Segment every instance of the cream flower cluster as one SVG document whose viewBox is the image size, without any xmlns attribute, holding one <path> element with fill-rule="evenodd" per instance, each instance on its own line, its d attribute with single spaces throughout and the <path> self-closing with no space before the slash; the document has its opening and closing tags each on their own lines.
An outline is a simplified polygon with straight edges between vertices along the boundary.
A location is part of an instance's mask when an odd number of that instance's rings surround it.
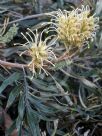
<svg viewBox="0 0 102 136">
<path fill-rule="evenodd" d="M 78 8 L 72 11 L 68 11 L 64 10 L 65 11 L 58 10 L 56 13 L 56 14 L 52 20 L 52 22 L 54 25 L 53 29 L 57 32 L 58 36 L 58 39 L 62 41 L 67 47 L 70 46 L 75 46 L 80 47 L 84 42 L 90 38 L 94 38 L 93 37 L 95 34 L 95 32 L 98 27 L 98 18 L 93 16 L 94 15 L 90 15 L 90 10 L 88 6 L 84 7 L 83 5 L 81 9 L 78 9 Z"/>
</svg>

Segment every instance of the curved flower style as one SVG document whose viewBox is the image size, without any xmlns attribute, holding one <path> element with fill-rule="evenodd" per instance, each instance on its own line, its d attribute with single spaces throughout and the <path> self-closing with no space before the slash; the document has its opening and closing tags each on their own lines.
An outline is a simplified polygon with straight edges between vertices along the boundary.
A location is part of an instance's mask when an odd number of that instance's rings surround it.
<svg viewBox="0 0 102 136">
<path fill-rule="evenodd" d="M 88 6 L 84 7 L 83 5 L 81 9 L 78 9 L 78 8 L 72 11 L 68 11 L 64 10 L 65 11 L 58 10 L 56 13 L 56 17 L 55 15 L 51 15 L 54 16 L 51 21 L 54 26 L 55 27 L 51 27 L 57 32 L 58 36 L 58 39 L 62 41 L 65 45 L 67 47 L 72 46 L 79 47 L 86 41 L 90 38 L 93 38 L 95 34 L 95 32 L 98 27 L 98 18 L 95 17 L 90 15 L 90 10 Z"/>
<path fill-rule="evenodd" d="M 27 50 L 21 53 L 21 55 L 24 54 L 26 54 L 31 57 L 31 60 L 29 64 L 28 65 L 30 70 L 35 74 L 37 72 L 35 71 L 39 69 L 39 74 L 41 71 L 41 69 L 47 74 L 46 70 L 43 68 L 44 64 L 44 62 L 46 62 L 52 65 L 54 65 L 51 61 L 56 58 L 56 57 L 50 45 L 47 45 L 47 41 L 51 38 L 51 36 L 47 37 L 43 42 L 42 39 L 42 35 L 45 30 L 43 30 L 41 34 L 38 34 L 37 29 L 35 34 L 34 32 L 33 34 L 32 29 L 31 31 L 28 27 L 28 32 L 26 32 L 27 36 L 28 34 L 28 38 L 27 37 L 22 33 L 21 33 L 26 40 L 27 42 L 24 44 L 20 44 L 27 47 Z M 29 37 L 30 39 L 29 41 L 29 38 L 28 40 Z"/>
</svg>

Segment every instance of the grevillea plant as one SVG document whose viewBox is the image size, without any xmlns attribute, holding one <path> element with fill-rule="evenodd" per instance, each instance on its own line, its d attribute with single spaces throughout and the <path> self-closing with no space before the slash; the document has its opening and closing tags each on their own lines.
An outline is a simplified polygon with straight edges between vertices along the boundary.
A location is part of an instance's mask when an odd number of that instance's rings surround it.
<svg viewBox="0 0 102 136">
<path fill-rule="evenodd" d="M 9 30 L 7 26 L 5 33 L 1 33 L 0 41 L 4 41 L 2 39 L 3 37 L 8 39 L 7 42 L 1 42 L 7 44 L 0 46 L 0 68 L 0 108 L 0 129 L 4 129 L 6 136 L 10 135 L 16 132 L 17 135 L 22 136 L 67 136 L 71 135 L 75 136 L 88 135 L 88 134 L 98 136 L 93 132 L 98 128 L 98 124 L 101 128 L 102 116 L 102 57 L 102 50 L 101 46 L 102 36 L 102 32 L 100 28 L 102 22 L 100 20 L 93 12 L 88 6 L 83 6 L 68 10 L 64 10 L 60 9 L 49 13 L 35 15 L 32 17 L 36 17 L 35 22 L 31 21 L 34 26 L 35 27 L 30 27 L 31 23 L 29 20 L 27 23 L 27 27 L 30 26 L 25 30 L 27 18 L 29 19 L 33 16 L 26 16 L 26 21 L 22 21 L 16 28 L 16 25 Z M 10 124 L 8 128 L 5 116 L 9 114 L 9 116 Z M 38 17 L 44 15 L 45 22 Z M 17 19 L 17 22 L 23 20 L 21 19 Z M 36 19 L 39 23 L 36 25 Z M 16 31 L 18 33 L 15 38 Z M 6 126 L 2 127 L 3 123 Z M 12 20 L 11 22 L 8 24 L 12 24 Z M 90 48 L 87 46 L 90 45 Z M 46 14 L 48 18 L 45 16 Z"/>
</svg>

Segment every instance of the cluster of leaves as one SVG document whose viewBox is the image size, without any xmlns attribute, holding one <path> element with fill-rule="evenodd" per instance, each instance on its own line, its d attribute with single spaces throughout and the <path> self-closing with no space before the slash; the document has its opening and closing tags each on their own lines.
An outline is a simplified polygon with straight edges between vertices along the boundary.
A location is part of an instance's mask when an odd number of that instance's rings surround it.
<svg viewBox="0 0 102 136">
<path fill-rule="evenodd" d="M 55 64 L 55 67 L 49 67 L 49 77 L 44 73 L 39 74 L 33 77 L 29 69 L 10 68 L 9 64 L 6 68 L 1 64 L 0 71 L 0 129 L 4 130 L 6 136 L 13 135 L 16 130 L 16 135 L 23 136 L 41 136 L 45 135 L 54 136 L 65 136 L 78 135 L 76 136 L 85 135 L 92 135 L 101 136 L 101 132 L 98 131 L 101 126 L 102 118 L 102 60 L 102 46 L 101 48 L 102 40 L 102 27 L 101 29 L 102 21 L 102 13 L 101 0 L 96 3 L 97 4 L 90 5 L 93 9 L 97 16 L 101 17 L 99 22 L 100 28 L 94 40 L 89 43 L 89 48 L 84 48 L 75 53 L 75 55 L 70 59 L 68 58 L 59 62 Z M 31 29 L 41 28 L 40 27 L 44 20 L 37 20 L 32 19 L 31 21 L 25 22 L 24 21 L 17 26 L 11 26 L 5 34 L 0 37 L 0 41 L 2 44 L 0 48 L 0 60 L 4 60 L 15 63 L 15 62 L 20 63 L 25 62 L 24 58 L 18 55 L 20 51 L 24 51 L 25 47 L 19 46 L 12 46 L 17 41 L 24 42 L 24 40 L 21 36 L 19 32 L 21 30 L 25 31 L 25 27 L 33 26 Z M 61 54 L 64 49 L 62 43 L 56 43 L 55 50 L 57 54 Z M 8 114 L 12 120 L 11 126 L 7 127 L 6 122 L 6 118 L 4 113 Z M 64 2 L 60 1 L 63 3 L 59 3 L 63 6 Z M 1 126 L 4 124 L 3 129 Z"/>
</svg>

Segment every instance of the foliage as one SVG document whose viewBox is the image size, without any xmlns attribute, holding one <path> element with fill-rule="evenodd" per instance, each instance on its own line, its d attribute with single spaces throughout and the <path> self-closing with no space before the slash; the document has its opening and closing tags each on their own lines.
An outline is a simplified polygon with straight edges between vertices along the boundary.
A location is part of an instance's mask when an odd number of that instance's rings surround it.
<svg viewBox="0 0 102 136">
<path fill-rule="evenodd" d="M 80 48 L 76 48 L 66 49 L 63 43 L 56 38 L 57 33 L 48 29 L 53 26 L 53 22 L 51 25 L 52 12 L 47 14 L 41 13 L 39 19 L 39 14 L 36 14 L 35 10 L 33 11 L 31 6 L 33 1 L 31 3 L 29 13 L 35 15 L 36 19 L 31 18 L 27 20 L 27 19 L 22 18 L 16 20 L 17 16 L 21 17 L 24 10 L 21 5 L 21 9 L 18 13 L 18 5 L 15 5 L 15 12 L 10 8 L 14 5 L 8 5 L 8 9 L 4 10 L 1 14 L 8 15 L 11 13 L 11 19 L 6 28 L 5 32 L 0 37 L 0 58 L 0 134 L 8 136 L 8 135 L 29 136 L 42 136 L 46 135 L 53 136 L 79 136 L 84 135 L 88 136 L 101 135 L 100 127 L 102 129 L 101 123 L 102 121 L 102 63 L 102 46 L 101 48 L 102 40 L 102 18 L 101 1 L 95 2 L 92 5 L 88 4 L 92 9 L 91 14 L 96 13 L 96 17 L 99 17 L 99 28 L 96 33 L 94 37 L 93 41 L 89 39 L 83 42 L 80 46 Z M 48 11 L 52 11 L 60 6 L 60 8 L 68 10 L 72 10 L 72 6 L 75 7 L 74 3 L 67 2 L 63 0 L 63 1 L 52 2 L 51 8 L 50 5 Z M 32 62 L 35 64 L 35 60 L 40 60 L 39 67 L 35 65 L 31 66 Z M 48 59 L 48 54 L 44 55 L 50 51 L 51 55 Z M 16 19 L 15 24 L 12 24 L 12 20 Z M 29 28 L 30 32 L 26 30 Z M 36 51 L 34 47 L 35 47 L 36 45 Z M 31 68 L 34 68 L 32 71 Z M 3 2 L 7 5 L 7 3 Z M 21 36 L 21 32 L 23 33 Z M 48 52 L 44 52 L 47 50 Z"/>
<path fill-rule="evenodd" d="M 1 35 L 0 39 L 0 43 L 8 43 L 17 35 L 18 29 L 17 25 L 14 24 L 11 28 L 10 26 L 10 28 L 7 32 L 6 34 L 2 35 Z"/>
</svg>

